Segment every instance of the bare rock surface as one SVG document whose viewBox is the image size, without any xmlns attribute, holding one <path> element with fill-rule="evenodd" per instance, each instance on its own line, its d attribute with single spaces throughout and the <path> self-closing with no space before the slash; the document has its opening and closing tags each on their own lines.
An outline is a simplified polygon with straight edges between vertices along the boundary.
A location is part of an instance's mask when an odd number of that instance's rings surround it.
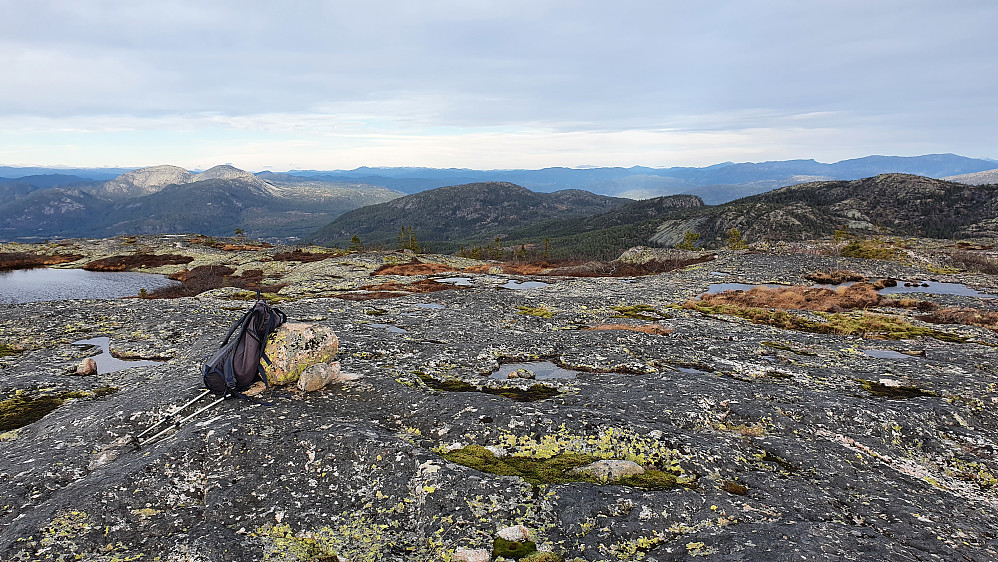
<svg viewBox="0 0 998 562">
<path fill-rule="evenodd" d="M 471 287 L 369 300 L 334 298 L 368 284 L 415 280 L 370 275 L 390 259 L 410 260 L 410 256 L 357 254 L 300 265 L 316 274 L 283 287 L 280 306 L 293 322 L 334 333 L 339 343 L 327 360 L 363 377 L 304 393 L 285 386 L 250 400 L 228 400 L 137 451 L 128 449 L 132 437 L 199 393 L 199 365 L 249 303 L 230 290 L 171 300 L 122 299 L 18 304 L 15 313 L 0 316 L 0 361 L 0 400 L 10 413 L 41 413 L 34 421 L 0 432 L 0 559 L 187 560 L 435 560 L 491 551 L 497 530 L 522 524 L 538 547 L 572 560 L 684 560 L 695 555 L 724 560 L 998 560 L 998 333 L 976 325 L 930 325 L 961 340 L 924 337 L 892 340 L 796 331 L 681 307 L 716 282 L 808 284 L 802 274 L 848 268 L 871 278 L 952 280 L 997 293 L 994 276 L 940 273 L 906 263 L 772 252 L 719 254 L 715 261 L 657 275 L 629 278 L 545 278 L 548 287 L 512 291 L 487 274 L 467 274 Z M 554 462 L 567 453 L 628 461 L 675 477 L 677 486 L 656 488 L 572 481 L 560 484 L 510 473 L 513 461 Z M 167 362 L 88 377 L 66 375 L 81 359 L 72 341 L 107 335 L 115 346 L 170 356 Z M 575 378 L 492 379 L 501 363 L 549 360 L 575 373 Z M 302 274 L 299 267 L 236 250 L 223 257 L 286 279 Z M 942 305 L 996 312 L 995 299 L 950 295 L 920 295 Z M 631 330 L 581 330 L 582 326 L 653 323 L 671 329 L 667 335 Z M 491 465 L 475 468 L 443 457 L 474 446 Z M 870 347 L 925 355 L 883 360 L 863 353 Z M 916 310 L 876 310 L 924 327 Z M 201 264 L 223 255 L 213 249 L 196 247 Z M 622 316 L 651 309 L 658 312 L 651 320 Z"/>
</svg>

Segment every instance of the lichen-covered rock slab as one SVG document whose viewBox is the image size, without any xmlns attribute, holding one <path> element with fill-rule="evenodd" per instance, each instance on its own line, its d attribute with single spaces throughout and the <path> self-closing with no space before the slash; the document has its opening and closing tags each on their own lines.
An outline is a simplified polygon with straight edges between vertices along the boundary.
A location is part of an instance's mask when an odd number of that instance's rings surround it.
<svg viewBox="0 0 998 562">
<path fill-rule="evenodd" d="M 313 365 L 329 363 L 334 359 L 338 349 L 338 340 L 333 330 L 327 327 L 306 323 L 288 323 L 277 329 L 268 342 L 266 352 L 273 363 L 264 369 L 272 385 L 286 385 L 296 383 L 304 371 Z"/>
</svg>

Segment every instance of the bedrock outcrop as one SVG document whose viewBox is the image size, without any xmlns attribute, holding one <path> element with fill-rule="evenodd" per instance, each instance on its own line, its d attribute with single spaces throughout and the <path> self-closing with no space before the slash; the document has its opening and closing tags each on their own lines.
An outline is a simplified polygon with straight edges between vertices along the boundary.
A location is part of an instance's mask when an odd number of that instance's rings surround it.
<svg viewBox="0 0 998 562">
<path fill-rule="evenodd" d="M 394 298 L 347 300 L 330 295 L 373 284 L 427 279 L 369 275 L 393 255 L 363 254 L 284 267 L 282 276 L 301 280 L 281 290 L 288 321 L 323 327 L 339 338 L 333 362 L 359 377 L 304 394 L 287 385 L 251 400 L 227 400 L 139 450 L 127 441 L 199 393 L 199 365 L 249 303 L 231 288 L 178 299 L 21 303 L 0 317 L 0 391 L 6 413 L 42 415 L 0 435 L 0 560 L 72 559 L 105 560 L 444 560 L 493 553 L 499 530 L 522 525 L 539 551 L 568 560 L 883 560 L 992 560 L 998 558 L 998 369 L 996 332 L 974 325 L 931 325 L 958 338 L 887 339 L 800 331 L 752 322 L 751 318 L 682 307 L 717 281 L 808 284 L 802 274 L 848 268 L 872 279 L 959 280 L 994 294 L 998 285 L 993 276 L 946 277 L 903 262 L 722 251 L 716 260 L 669 273 L 633 278 L 542 278 L 548 285 L 527 289 L 503 288 L 510 276 L 464 273 L 471 288 L 392 294 Z M 69 375 L 83 352 L 70 342 L 99 336 L 135 357 L 171 357 L 163 363 L 82 377 Z M 663 478 L 652 482 L 564 478 L 559 465 L 625 460 Z M 526 379 L 491 378 L 501 364 L 550 361 L 572 375 Z M 920 294 L 939 305 L 996 311 L 995 298 Z M 916 309 L 881 309 L 850 314 L 889 314 L 921 327 Z M 478 468 L 450 460 L 469 450 L 483 451 Z M 596 325 L 651 325 L 663 330 L 581 329 Z"/>
</svg>

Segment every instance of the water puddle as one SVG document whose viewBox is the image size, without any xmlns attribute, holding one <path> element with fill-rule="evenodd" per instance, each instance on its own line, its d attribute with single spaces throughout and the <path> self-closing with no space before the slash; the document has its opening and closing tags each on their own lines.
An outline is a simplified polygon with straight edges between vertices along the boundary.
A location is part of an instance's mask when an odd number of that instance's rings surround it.
<svg viewBox="0 0 998 562">
<path fill-rule="evenodd" d="M 497 379 L 510 379 L 509 374 L 515 371 L 528 371 L 534 374 L 534 380 L 557 379 L 575 379 L 578 372 L 560 367 L 549 361 L 534 361 L 530 362 L 510 363 L 501 365 L 499 369 L 490 375 L 490 378 Z M 529 377 L 513 377 L 516 378 L 530 378 Z"/>
<path fill-rule="evenodd" d="M 444 309 L 444 305 L 436 303 L 419 303 L 414 305 L 416 308 L 434 310 Z"/>
<path fill-rule="evenodd" d="M 137 295 L 142 288 L 148 291 L 179 284 L 163 275 L 131 272 L 99 272 L 80 269 L 65 269 L 37 268 L 35 269 L 6 271 L 0 272 L 0 302 L 24 303 L 76 299 L 112 299 Z"/>
<path fill-rule="evenodd" d="M 472 286 L 472 278 L 466 277 L 447 277 L 449 278 L 436 279 L 436 281 L 443 283 L 447 283 L 452 284 L 458 286 L 465 286 L 469 287 Z"/>
<path fill-rule="evenodd" d="M 549 286 L 551 284 L 537 281 L 531 281 L 519 282 L 514 280 L 510 280 L 501 286 L 502 288 L 518 290 L 541 288 Z"/>
<path fill-rule="evenodd" d="M 116 358 L 111 355 L 109 347 L 110 339 L 107 337 L 98 337 L 72 342 L 72 345 L 91 346 L 98 346 L 102 352 L 92 357 L 96 361 L 98 374 L 108 374 L 128 368 L 157 365 L 166 361 L 135 360 L 127 360 Z"/>
<path fill-rule="evenodd" d="M 387 331 L 393 333 L 407 333 L 407 330 L 390 324 L 373 323 L 369 325 L 376 328 L 383 328 Z"/>
<path fill-rule="evenodd" d="M 882 359 L 897 359 L 906 360 L 915 358 L 913 356 L 892 350 L 872 349 L 865 349 L 861 351 L 866 356 Z"/>
<path fill-rule="evenodd" d="M 879 291 L 882 295 L 892 294 L 915 293 L 926 293 L 933 294 L 965 296 L 983 298 L 998 298 L 998 295 L 982 293 L 962 284 L 956 283 L 935 282 L 929 281 L 930 282 L 898 283 L 897 286 L 885 288 Z"/>
</svg>

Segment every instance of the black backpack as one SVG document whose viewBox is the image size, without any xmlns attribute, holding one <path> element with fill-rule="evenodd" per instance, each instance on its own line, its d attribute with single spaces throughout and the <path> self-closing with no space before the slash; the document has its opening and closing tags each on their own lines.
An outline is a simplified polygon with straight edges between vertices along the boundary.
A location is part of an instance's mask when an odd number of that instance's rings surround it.
<svg viewBox="0 0 998 562">
<path fill-rule="evenodd" d="M 205 388 L 218 396 L 239 395 L 258 380 L 262 380 L 269 389 L 269 384 L 261 360 L 271 363 L 264 351 L 269 335 L 287 320 L 286 314 L 259 299 L 229 330 L 219 348 L 203 365 L 203 379 Z"/>
</svg>

